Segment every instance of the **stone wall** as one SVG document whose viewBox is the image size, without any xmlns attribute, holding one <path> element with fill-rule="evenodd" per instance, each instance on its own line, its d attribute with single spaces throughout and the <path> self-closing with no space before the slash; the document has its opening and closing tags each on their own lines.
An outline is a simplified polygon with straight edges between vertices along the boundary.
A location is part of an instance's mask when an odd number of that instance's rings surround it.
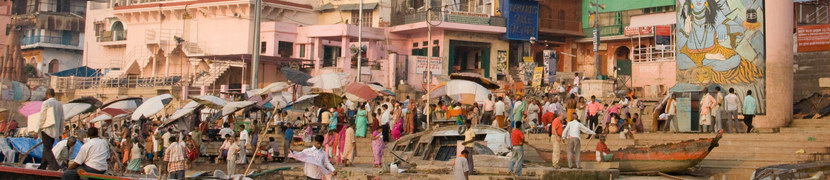
<svg viewBox="0 0 830 180">
<path fill-rule="evenodd" d="M 830 94 L 830 89 L 826 88 L 822 89 L 819 85 L 819 78 L 830 78 L 830 70 L 830 52 L 812 52 L 810 53 L 797 53 L 795 56 L 795 65 L 794 89 L 793 96 L 795 101 L 808 97 L 814 93 L 821 93 Z"/>
</svg>

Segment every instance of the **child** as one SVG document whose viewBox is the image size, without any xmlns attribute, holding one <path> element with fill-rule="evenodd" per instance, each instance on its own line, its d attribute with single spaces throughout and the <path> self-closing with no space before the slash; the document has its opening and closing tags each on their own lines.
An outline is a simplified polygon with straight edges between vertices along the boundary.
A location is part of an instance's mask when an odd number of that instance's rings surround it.
<svg viewBox="0 0 830 180">
<path fill-rule="evenodd" d="M 598 162 L 602 162 L 604 158 L 603 157 L 610 153 L 610 151 L 605 143 L 605 136 L 603 135 L 598 135 L 599 142 L 597 143 L 596 148 L 596 161 Z"/>
</svg>

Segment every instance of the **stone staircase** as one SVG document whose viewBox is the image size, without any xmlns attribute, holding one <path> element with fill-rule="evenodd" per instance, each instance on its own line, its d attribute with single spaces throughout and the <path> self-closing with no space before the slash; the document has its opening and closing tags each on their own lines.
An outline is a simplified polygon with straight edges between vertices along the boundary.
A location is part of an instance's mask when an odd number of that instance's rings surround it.
<svg viewBox="0 0 830 180">
<path fill-rule="evenodd" d="M 749 179 L 753 171 L 758 168 L 771 165 L 793 163 L 830 160 L 830 123 L 830 119 L 796 119 L 789 127 L 781 128 L 779 133 L 759 134 L 724 134 L 717 147 L 701 162 L 688 172 L 695 175 L 710 176 L 714 179 Z M 676 133 L 672 134 L 660 133 L 648 133 L 644 134 L 635 134 L 635 139 L 622 139 L 615 135 L 608 135 L 606 142 L 609 148 L 613 150 L 629 146 L 645 146 L 666 143 L 679 142 L 684 140 L 715 137 L 715 134 L 694 134 Z M 527 141 L 538 147 L 552 148 L 552 144 L 546 134 L 530 134 Z M 594 150 L 597 140 L 583 140 L 581 145 L 583 150 Z M 798 152 L 802 149 L 804 153 Z"/>
<path fill-rule="evenodd" d="M 372 141 L 369 137 L 371 134 L 367 131 L 367 137 L 363 138 L 357 137 L 355 145 L 356 147 L 354 164 L 363 164 L 371 166 L 373 164 L 374 160 L 372 146 Z M 384 154 L 382 160 L 383 164 L 388 164 L 394 161 L 395 159 L 387 150 L 392 147 L 387 146 L 385 150 L 384 149 Z"/>
<path fill-rule="evenodd" d="M 220 61 L 214 61 L 209 69 L 204 75 L 197 77 L 197 79 L 193 82 L 193 86 L 209 86 L 214 83 L 217 79 L 221 77 L 221 75 L 229 69 L 230 69 L 231 65 L 232 64 Z"/>
</svg>

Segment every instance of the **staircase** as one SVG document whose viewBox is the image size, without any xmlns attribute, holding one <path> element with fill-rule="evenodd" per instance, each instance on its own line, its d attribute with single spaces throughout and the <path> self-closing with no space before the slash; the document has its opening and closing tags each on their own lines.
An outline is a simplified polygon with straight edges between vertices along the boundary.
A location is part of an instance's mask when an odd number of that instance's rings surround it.
<svg viewBox="0 0 830 180">
<path fill-rule="evenodd" d="M 215 61 L 209 66 L 211 66 L 207 72 L 203 74 L 197 74 L 197 79 L 193 82 L 193 86 L 209 86 L 215 82 L 219 77 L 231 67 L 231 64 L 227 62 L 219 61 Z"/>
<path fill-rule="evenodd" d="M 201 56 L 206 54 L 204 50 L 199 46 L 199 43 L 191 42 L 184 42 L 182 46 L 182 49 L 186 56 L 189 57 L 197 56 Z"/>
<path fill-rule="evenodd" d="M 355 147 L 356 147 L 354 164 L 361 164 L 372 165 L 374 161 L 373 151 L 372 147 L 371 132 L 367 131 L 367 137 L 363 138 L 357 137 L 356 140 Z M 388 151 L 390 147 L 388 145 L 384 151 L 384 154 L 382 159 L 384 164 L 388 164 L 394 161 L 396 159 Z"/>
<path fill-rule="evenodd" d="M 701 162 L 690 171 L 691 174 L 709 176 L 713 179 L 749 179 L 753 171 L 758 168 L 771 165 L 793 163 L 830 160 L 830 119 L 798 119 L 793 121 L 790 127 L 782 128 L 779 133 L 757 134 L 724 134 L 717 147 Z M 613 150 L 630 146 L 644 146 L 677 142 L 693 139 L 714 137 L 714 134 L 695 134 L 675 133 L 671 134 L 661 133 L 648 133 L 644 134 L 635 134 L 635 139 L 621 139 L 616 134 L 607 136 L 606 144 Z M 547 148 L 552 147 L 547 134 L 528 134 L 528 142 L 538 147 Z M 597 140 L 582 140 L 582 150 L 594 150 Z M 800 152 L 803 148 L 804 154 Z"/>
</svg>

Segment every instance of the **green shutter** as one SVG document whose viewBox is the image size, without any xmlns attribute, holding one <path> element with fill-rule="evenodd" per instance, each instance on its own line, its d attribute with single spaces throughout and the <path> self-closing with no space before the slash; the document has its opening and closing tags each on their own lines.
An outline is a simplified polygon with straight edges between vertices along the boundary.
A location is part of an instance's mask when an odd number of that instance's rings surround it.
<svg viewBox="0 0 830 180">
<path fill-rule="evenodd" d="M 491 62 L 490 55 L 490 48 L 488 47 L 489 48 L 485 48 L 482 54 L 481 59 L 481 66 L 483 70 L 483 73 L 484 77 L 489 78 L 490 76 L 490 60 Z"/>
</svg>

